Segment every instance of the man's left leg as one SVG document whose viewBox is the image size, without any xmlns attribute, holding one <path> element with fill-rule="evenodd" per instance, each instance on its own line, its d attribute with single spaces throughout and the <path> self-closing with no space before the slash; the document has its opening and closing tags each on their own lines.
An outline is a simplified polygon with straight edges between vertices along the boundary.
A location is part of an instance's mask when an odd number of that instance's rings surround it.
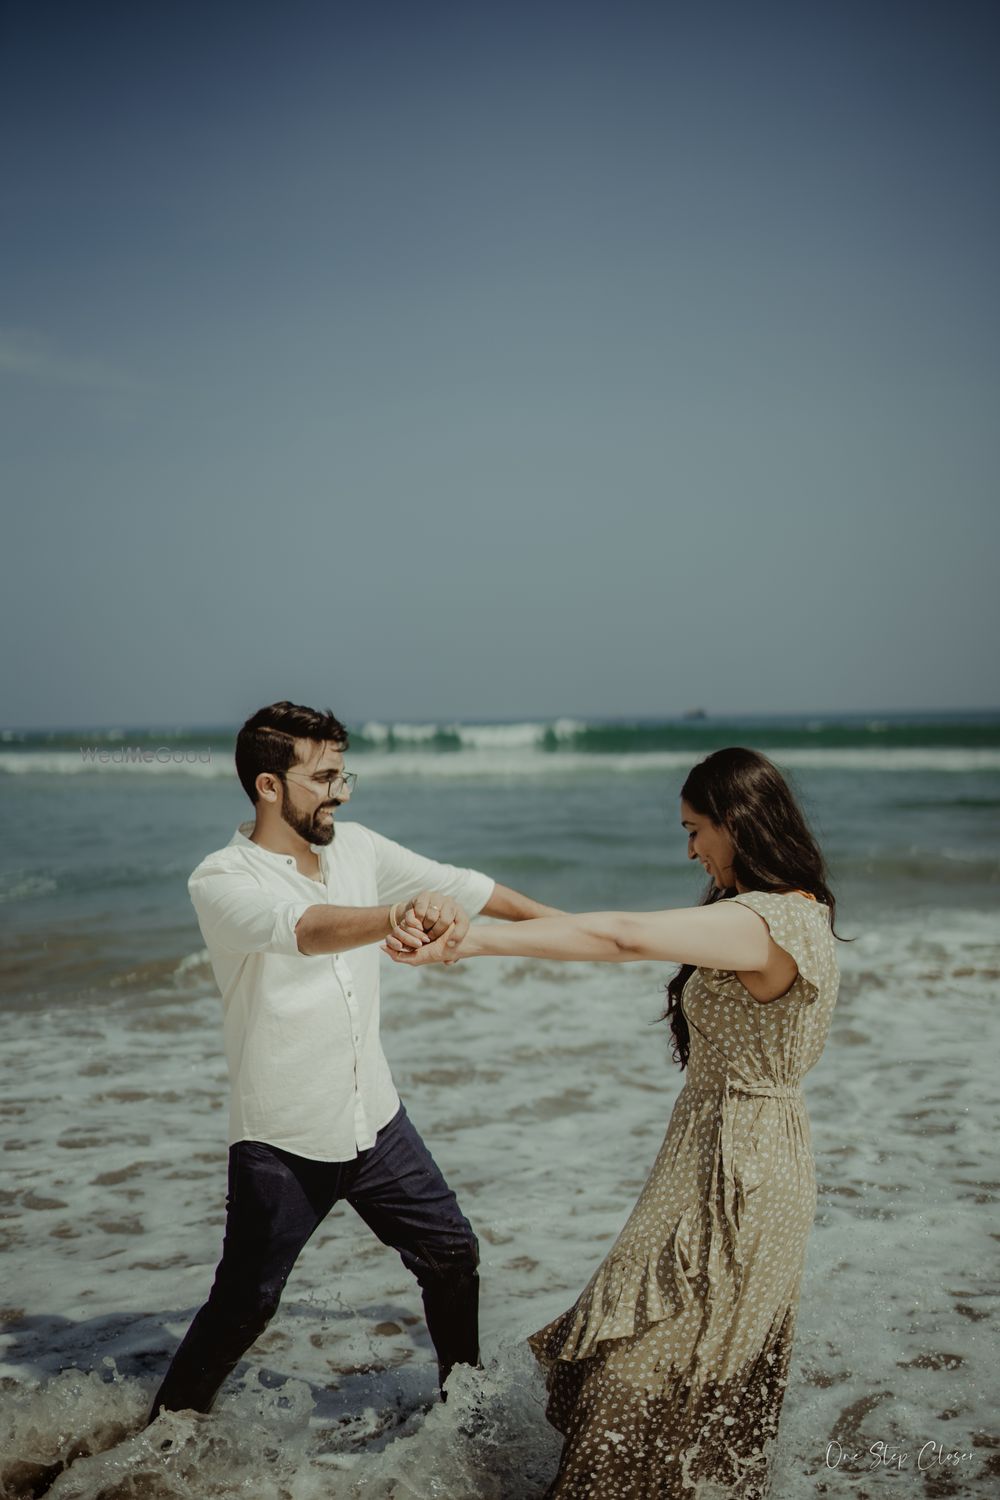
<svg viewBox="0 0 1000 1500">
<path fill-rule="evenodd" d="M 435 1162 L 402 1105 L 393 1120 L 379 1132 L 374 1146 L 366 1153 L 345 1195 L 347 1200 L 383 1242 L 395 1248 L 420 1284 L 428 1329 L 436 1351 L 442 1387 L 455 1363 L 478 1365 L 479 1242 Z"/>
</svg>

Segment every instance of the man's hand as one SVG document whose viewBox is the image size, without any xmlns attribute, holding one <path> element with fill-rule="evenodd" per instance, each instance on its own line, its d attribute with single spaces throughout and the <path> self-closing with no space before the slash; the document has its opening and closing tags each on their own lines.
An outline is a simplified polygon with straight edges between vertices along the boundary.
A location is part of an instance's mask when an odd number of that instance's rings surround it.
<svg viewBox="0 0 1000 1500">
<path fill-rule="evenodd" d="M 469 929 L 469 917 L 454 899 L 438 892 L 424 890 L 410 902 L 400 924 L 403 932 L 396 930 L 386 941 L 386 947 L 390 954 L 406 949 L 410 950 L 421 945 L 414 942 L 414 937 L 419 931 L 422 944 L 435 946 L 434 961 L 455 961 L 446 956 L 448 950 L 457 948 Z"/>
</svg>

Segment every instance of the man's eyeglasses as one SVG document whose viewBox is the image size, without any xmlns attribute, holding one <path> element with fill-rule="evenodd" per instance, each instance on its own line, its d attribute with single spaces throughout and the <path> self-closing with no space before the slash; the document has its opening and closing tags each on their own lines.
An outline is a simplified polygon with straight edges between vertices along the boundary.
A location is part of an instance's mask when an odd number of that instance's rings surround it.
<svg viewBox="0 0 1000 1500">
<path fill-rule="evenodd" d="M 345 789 L 351 793 L 357 784 L 358 778 L 357 773 L 344 771 L 332 773 L 327 776 L 302 778 L 289 773 L 284 773 L 281 779 L 298 781 L 302 784 L 311 787 L 319 794 L 335 796 Z"/>
</svg>

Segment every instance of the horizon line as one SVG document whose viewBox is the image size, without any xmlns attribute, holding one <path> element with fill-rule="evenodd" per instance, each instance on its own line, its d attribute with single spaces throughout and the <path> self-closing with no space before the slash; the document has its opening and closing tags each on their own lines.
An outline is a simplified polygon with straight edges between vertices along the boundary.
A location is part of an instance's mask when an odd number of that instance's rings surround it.
<svg viewBox="0 0 1000 1500">
<path fill-rule="evenodd" d="M 425 719 L 408 716 L 395 718 L 366 715 L 344 722 L 362 727 L 366 723 L 448 727 L 451 723 L 463 727 L 523 724 L 549 725 L 564 720 L 573 720 L 585 725 L 618 724 L 721 725 L 732 720 L 846 718 L 895 719 L 917 716 L 1000 715 L 1000 705 L 942 708 L 868 709 L 736 710 L 717 711 L 690 709 L 678 714 L 661 715 L 638 713 L 606 715 L 586 715 L 569 711 L 552 713 L 542 716 L 535 714 L 511 715 L 495 719 L 480 715 L 467 718 L 444 714 Z M 165 731 L 176 733 L 180 730 L 239 730 L 238 721 L 190 722 L 179 724 L 162 721 L 123 722 L 122 730 Z M 113 721 L 90 723 L 60 723 L 23 725 L 0 725 L 0 735 L 64 732 L 117 728 Z"/>
</svg>

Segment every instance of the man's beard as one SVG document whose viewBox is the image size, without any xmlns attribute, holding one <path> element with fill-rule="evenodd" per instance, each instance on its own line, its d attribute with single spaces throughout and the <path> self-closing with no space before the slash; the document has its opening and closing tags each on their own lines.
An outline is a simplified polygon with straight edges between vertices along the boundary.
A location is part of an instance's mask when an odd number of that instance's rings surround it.
<svg viewBox="0 0 1000 1500">
<path fill-rule="evenodd" d="M 316 845 L 326 845 L 332 842 L 336 831 L 333 817 L 326 818 L 319 815 L 326 809 L 334 810 L 342 805 L 339 801 L 327 804 L 311 813 L 299 813 L 285 801 L 282 806 L 281 815 L 284 821 L 307 842 Z"/>
</svg>

